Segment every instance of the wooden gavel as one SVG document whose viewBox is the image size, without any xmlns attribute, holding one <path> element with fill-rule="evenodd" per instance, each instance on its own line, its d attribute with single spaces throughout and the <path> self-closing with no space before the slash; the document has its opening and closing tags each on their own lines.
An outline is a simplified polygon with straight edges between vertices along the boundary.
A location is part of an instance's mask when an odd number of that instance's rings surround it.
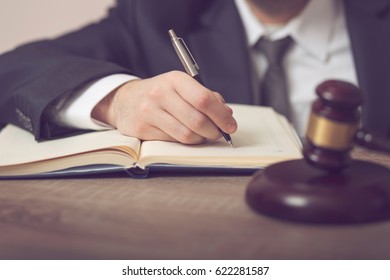
<svg viewBox="0 0 390 280">
<path fill-rule="evenodd" d="M 351 160 L 350 152 L 355 142 L 373 148 L 390 151 L 390 145 L 388 140 L 380 140 L 365 132 L 360 127 L 361 113 L 359 108 L 363 101 L 362 94 L 356 86 L 343 81 L 329 80 L 319 85 L 316 89 L 318 99 L 313 103 L 304 146 L 304 159 L 294 160 L 277 163 L 255 173 L 248 185 L 246 196 L 247 203 L 256 212 L 280 219 L 298 222 L 334 224 L 345 224 L 381 221 L 390 219 L 390 170 L 380 165 L 359 160 Z"/>
<path fill-rule="evenodd" d="M 363 97 L 361 91 L 355 86 L 346 82 L 335 80 L 329 80 L 320 84 L 316 89 L 318 99 L 313 102 L 306 135 L 306 140 L 303 152 L 305 159 L 312 165 L 319 168 L 332 171 L 341 170 L 351 162 L 350 153 L 354 143 L 358 144 L 367 148 L 385 151 L 390 151 L 390 141 L 373 134 L 366 132 L 360 128 L 361 113 L 359 109 L 363 101 Z"/>
</svg>

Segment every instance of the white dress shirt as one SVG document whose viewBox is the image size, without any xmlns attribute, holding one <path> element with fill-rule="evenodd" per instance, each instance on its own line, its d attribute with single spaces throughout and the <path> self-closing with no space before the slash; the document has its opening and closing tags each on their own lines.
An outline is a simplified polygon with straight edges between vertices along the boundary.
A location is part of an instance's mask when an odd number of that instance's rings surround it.
<svg viewBox="0 0 390 280">
<path fill-rule="evenodd" d="M 106 96 L 115 89 L 129 81 L 138 78 L 133 76 L 125 74 L 114 74 L 90 83 L 78 91 L 73 93 L 69 96 L 65 96 L 49 109 L 50 111 L 50 115 L 55 123 L 67 127 L 84 129 L 101 130 L 112 128 L 108 125 L 92 118 L 91 115 L 93 108 Z"/>
<path fill-rule="evenodd" d="M 311 0 L 302 12 L 283 26 L 267 26 L 258 21 L 245 0 L 235 0 L 240 15 L 243 23 L 258 81 L 262 79 L 262 74 L 266 72 L 267 63 L 263 55 L 252 48 L 261 37 L 265 36 L 272 40 L 276 40 L 289 35 L 293 38 L 295 43 L 285 56 L 285 70 L 288 81 L 290 102 L 292 106 L 293 123 L 300 136 L 304 135 L 311 102 L 315 99 L 315 87 L 324 80 L 331 79 L 340 79 L 357 84 L 355 69 L 341 1 L 337 0 Z M 102 124 L 91 118 L 91 111 L 97 103 L 114 89 L 137 77 L 121 74 L 116 74 L 101 79 L 89 85 L 64 102 L 59 102 L 56 107 L 58 111 L 56 122 L 65 126 L 84 129 L 107 129 L 107 125 Z"/>
<path fill-rule="evenodd" d="M 267 62 L 264 56 L 253 48 L 263 35 L 274 41 L 290 35 L 295 42 L 286 55 L 284 64 L 289 91 L 289 97 L 291 102 L 293 123 L 300 136 L 304 136 L 306 125 L 311 108 L 312 101 L 316 98 L 315 89 L 317 85 L 328 79 L 339 79 L 357 84 L 356 74 L 342 4 L 340 0 L 311 0 L 302 12 L 283 26 L 272 26 L 268 27 L 258 21 L 245 0 L 235 0 L 240 15 L 242 20 L 256 71 L 260 81 L 267 68 Z"/>
</svg>

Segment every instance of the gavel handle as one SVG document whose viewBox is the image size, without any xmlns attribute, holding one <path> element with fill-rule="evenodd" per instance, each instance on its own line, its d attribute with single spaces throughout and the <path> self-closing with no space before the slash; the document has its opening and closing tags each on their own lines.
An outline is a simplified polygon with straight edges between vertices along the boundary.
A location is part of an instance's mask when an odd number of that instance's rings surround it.
<svg viewBox="0 0 390 280">
<path fill-rule="evenodd" d="M 368 132 L 363 129 L 362 129 L 357 132 L 355 139 L 355 142 L 360 145 L 366 148 L 379 151 L 390 153 L 390 139 L 388 139 L 383 136 L 374 133 Z"/>
</svg>

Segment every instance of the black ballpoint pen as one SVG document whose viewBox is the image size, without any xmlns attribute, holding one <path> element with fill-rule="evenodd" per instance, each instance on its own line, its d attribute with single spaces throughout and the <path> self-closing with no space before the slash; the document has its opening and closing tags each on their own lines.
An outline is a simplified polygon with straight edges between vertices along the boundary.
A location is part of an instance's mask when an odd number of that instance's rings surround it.
<svg viewBox="0 0 390 280">
<path fill-rule="evenodd" d="M 176 35 L 173 29 L 170 29 L 168 32 L 172 42 L 174 48 L 180 60 L 184 67 L 187 74 L 188 74 L 200 83 L 203 84 L 199 74 L 200 67 L 199 67 L 185 43 L 184 40 Z M 233 143 L 231 138 L 229 134 L 226 133 L 219 128 L 218 128 L 220 132 L 226 141 L 233 147 Z"/>
</svg>

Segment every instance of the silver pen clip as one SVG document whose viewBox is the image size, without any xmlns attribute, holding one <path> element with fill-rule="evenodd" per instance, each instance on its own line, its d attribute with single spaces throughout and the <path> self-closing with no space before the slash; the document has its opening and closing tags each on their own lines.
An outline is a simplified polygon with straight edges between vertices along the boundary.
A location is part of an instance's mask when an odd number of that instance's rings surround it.
<svg viewBox="0 0 390 280">
<path fill-rule="evenodd" d="M 178 37 L 177 36 L 173 30 L 172 28 L 169 32 L 170 37 L 175 50 L 187 73 L 188 74 L 193 77 L 197 76 L 199 73 L 198 71 L 200 68 L 188 48 L 183 39 Z"/>
<path fill-rule="evenodd" d="M 178 40 L 182 42 L 182 43 L 186 49 L 193 63 L 194 67 L 198 70 L 200 70 L 200 68 L 192 54 L 186 44 L 184 40 L 180 37 L 178 37 Z"/>
</svg>

